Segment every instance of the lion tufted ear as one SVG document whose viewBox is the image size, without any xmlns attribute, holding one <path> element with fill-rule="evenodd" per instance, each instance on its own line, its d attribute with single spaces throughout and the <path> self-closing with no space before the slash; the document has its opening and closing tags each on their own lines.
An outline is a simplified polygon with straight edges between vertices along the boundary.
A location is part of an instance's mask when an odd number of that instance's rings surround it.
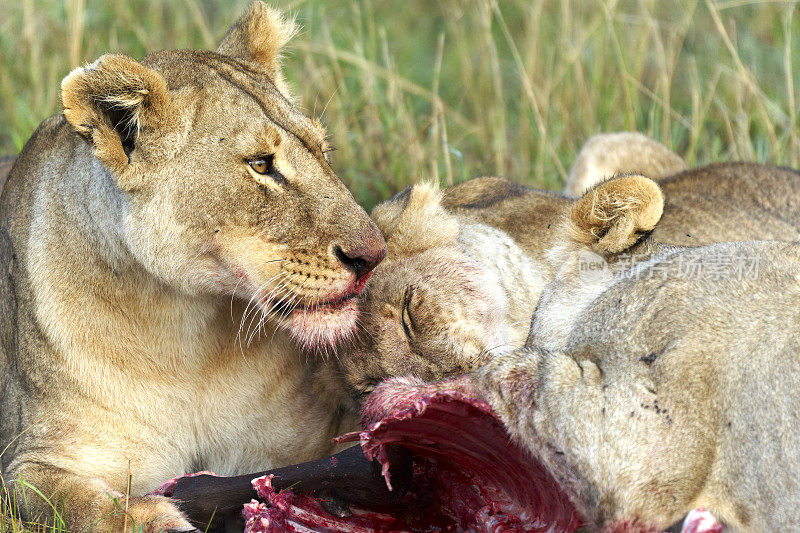
<svg viewBox="0 0 800 533">
<path fill-rule="evenodd" d="M 168 103 L 168 90 L 164 78 L 158 73 L 123 55 L 104 55 L 91 65 L 74 69 L 61 83 L 62 99 L 65 117 L 77 132 L 85 137 L 93 144 L 96 157 L 109 168 L 120 175 L 129 163 L 129 156 L 135 148 L 138 135 L 143 127 L 161 128 L 165 126 Z"/>
<path fill-rule="evenodd" d="M 613 178 L 597 184 L 574 203 L 570 211 L 569 230 L 571 237 L 579 243 L 590 246 L 595 252 L 615 254 L 622 252 L 636 243 L 643 234 L 653 229 L 660 219 L 663 212 L 664 198 L 661 189 L 654 181 L 639 175 L 630 175 Z"/>
<path fill-rule="evenodd" d="M 376 206 L 370 215 L 386 238 L 388 253 L 395 256 L 415 253 L 431 248 L 455 243 L 458 237 L 459 225 L 455 217 L 442 206 L 442 192 L 436 184 L 424 183 L 408 187 L 391 199 Z"/>
<path fill-rule="evenodd" d="M 258 0 L 250 8 L 228 31 L 218 48 L 216 53 L 256 63 L 266 70 L 275 84 L 282 93 L 287 94 L 285 83 L 280 66 L 280 51 L 289 40 L 296 34 L 298 29 L 293 19 L 286 18 L 279 10 L 270 7 Z"/>
</svg>

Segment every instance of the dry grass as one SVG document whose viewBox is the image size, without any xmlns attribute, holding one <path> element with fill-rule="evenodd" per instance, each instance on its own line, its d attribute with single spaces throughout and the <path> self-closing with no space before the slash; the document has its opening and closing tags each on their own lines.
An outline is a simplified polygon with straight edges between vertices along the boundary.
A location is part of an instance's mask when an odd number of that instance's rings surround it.
<svg viewBox="0 0 800 533">
<path fill-rule="evenodd" d="M 538 187 L 559 188 L 578 148 L 590 135 L 602 131 L 637 130 L 658 138 L 693 163 L 740 159 L 798 166 L 800 147 L 796 108 L 800 52 L 796 3 L 761 0 L 499 0 L 331 0 L 275 1 L 296 14 L 305 28 L 293 44 L 285 67 L 307 113 L 322 116 L 338 149 L 333 166 L 367 208 L 413 181 L 434 177 L 447 185 L 480 174 L 499 174 Z M 108 50 L 138 57 L 161 48 L 213 48 L 235 18 L 245 10 L 248 0 L 200 1 L 3 0 L 0 4 L 0 154 L 16 153 L 42 119 L 59 111 L 59 80 L 75 66 L 91 61 Z M 19 531 L 20 524 L 0 516 L 0 532 Z"/>
<path fill-rule="evenodd" d="M 592 133 L 634 129 L 655 136 L 694 163 L 736 159 L 765 161 L 797 166 L 800 150 L 795 102 L 800 60 L 795 3 L 748 0 L 623 1 L 563 0 L 418 0 L 308 1 L 277 2 L 297 14 L 304 28 L 285 64 L 306 112 L 323 116 L 338 149 L 334 166 L 366 206 L 419 179 L 434 177 L 447 184 L 481 174 L 498 174 L 541 187 L 559 187 L 577 149 Z M 25 0 L 0 3 L 0 50 L 4 72 L 0 80 L 0 153 L 17 152 L 42 118 L 59 111 L 58 82 L 73 66 L 91 61 L 106 51 L 118 51 L 137 57 L 160 48 L 187 47 L 213 48 L 234 18 L 246 8 L 246 0 L 147 2 L 103 2 L 96 0 Z"/>
</svg>

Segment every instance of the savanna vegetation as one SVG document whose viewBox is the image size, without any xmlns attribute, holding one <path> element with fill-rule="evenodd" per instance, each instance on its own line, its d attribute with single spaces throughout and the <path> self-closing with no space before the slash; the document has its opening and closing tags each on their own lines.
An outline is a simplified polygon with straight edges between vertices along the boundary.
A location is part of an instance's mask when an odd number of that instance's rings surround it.
<svg viewBox="0 0 800 533">
<path fill-rule="evenodd" d="M 592 134 L 602 131 L 636 130 L 652 135 L 697 165 L 717 160 L 755 160 L 797 166 L 800 153 L 797 107 L 800 66 L 800 32 L 796 3 L 759 0 L 335 0 L 278 0 L 274 3 L 296 15 L 303 27 L 285 60 L 286 69 L 304 111 L 323 118 L 336 148 L 334 167 L 366 208 L 417 179 L 437 179 L 446 184 L 483 174 L 497 174 L 540 187 L 559 188 L 579 146 Z M 96 0 L 21 0 L 0 2 L 0 153 L 16 153 L 42 118 L 59 111 L 59 81 L 69 70 L 111 50 L 138 58 L 159 48 L 214 48 L 232 21 L 243 12 L 249 0 L 195 0 L 108 2 Z"/>
</svg>

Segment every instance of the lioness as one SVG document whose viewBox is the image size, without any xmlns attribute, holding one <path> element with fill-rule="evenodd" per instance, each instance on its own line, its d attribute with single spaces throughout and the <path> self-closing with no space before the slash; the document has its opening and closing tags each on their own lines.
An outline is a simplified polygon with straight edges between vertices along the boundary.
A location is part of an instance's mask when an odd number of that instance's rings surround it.
<svg viewBox="0 0 800 533">
<path fill-rule="evenodd" d="M 800 504 L 800 399 L 800 244 L 769 241 L 728 243 L 689 248 L 659 245 L 640 237 L 650 231 L 660 216 L 661 200 L 656 184 L 637 176 L 601 183 L 591 201 L 578 202 L 571 210 L 562 244 L 556 247 L 562 268 L 544 291 L 533 320 L 527 347 L 512 353 L 498 354 L 471 378 L 507 426 L 512 435 L 548 467 L 594 530 L 623 522 L 640 531 L 660 531 L 695 507 L 704 507 L 735 531 L 797 531 L 800 527 L 797 509 Z M 607 267 L 589 275 L 580 267 L 592 256 Z"/>
<path fill-rule="evenodd" d="M 577 202 L 594 202 L 597 196 L 591 191 L 579 201 L 548 192 L 532 190 L 499 178 L 480 178 L 440 191 L 431 186 L 417 185 L 374 209 L 372 216 L 387 237 L 388 257 L 377 269 L 360 301 L 363 335 L 339 357 L 353 396 L 365 395 L 384 377 L 412 374 L 429 381 L 468 371 L 484 360 L 487 353 L 522 347 L 528 331 L 529 321 L 545 285 L 553 279 L 561 260 L 552 252 L 559 238 L 556 228 Z M 693 246 L 715 242 L 753 238 L 789 240 L 800 238 L 800 175 L 793 170 L 754 164 L 730 163 L 692 169 L 657 181 L 666 199 L 663 218 L 653 232 L 655 239 L 668 244 Z M 598 235 L 611 240 L 614 235 Z"/>
<path fill-rule="evenodd" d="M 155 53 L 138 62 L 122 55 L 106 55 L 62 80 L 64 114 L 46 119 L 25 146 L 11 173 L 0 203 L 0 448 L 8 501 L 25 519 L 49 519 L 71 530 L 141 528 L 145 531 L 194 529 L 170 499 L 144 495 L 172 476 L 204 468 L 233 475 L 314 458 L 331 451 L 331 438 L 349 427 L 338 411 L 338 371 L 307 360 L 289 341 L 337 340 L 350 334 L 356 319 L 354 298 L 386 251 L 381 233 L 330 169 L 324 129 L 293 107 L 279 64 L 279 50 L 295 31 L 294 24 L 258 1 L 228 32 L 216 52 L 181 50 Z"/>
</svg>

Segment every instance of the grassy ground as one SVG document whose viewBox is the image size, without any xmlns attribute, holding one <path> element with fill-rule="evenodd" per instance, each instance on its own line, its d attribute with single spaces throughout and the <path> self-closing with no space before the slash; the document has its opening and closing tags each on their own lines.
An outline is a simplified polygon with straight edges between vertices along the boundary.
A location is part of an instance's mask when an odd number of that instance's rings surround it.
<svg viewBox="0 0 800 533">
<path fill-rule="evenodd" d="M 446 184 L 483 174 L 503 175 L 534 186 L 558 189 L 578 148 L 590 135 L 602 131 L 637 130 L 658 138 L 693 163 L 740 159 L 798 166 L 800 148 L 796 101 L 800 100 L 800 22 L 795 3 L 764 0 L 362 0 L 274 0 L 297 16 L 305 29 L 293 43 L 285 67 L 306 112 L 324 119 L 337 149 L 333 166 L 366 207 L 415 181 L 432 177 Z M 101 0 L 0 0 L 0 154 L 17 153 L 40 120 L 60 111 L 59 81 L 73 68 L 111 50 L 137 57 L 162 48 L 214 48 L 233 20 L 245 10 L 248 0 L 167 0 L 112 2 Z M 20 527 L 0 519 L 0 533 Z"/>
<path fill-rule="evenodd" d="M 756 160 L 797 166 L 800 149 L 796 104 L 800 71 L 800 34 L 795 2 L 744 0 L 571 0 L 368 0 L 276 1 L 296 15 L 305 28 L 293 44 L 285 66 L 308 114 L 322 115 L 338 148 L 334 167 L 367 207 L 415 180 L 434 177 L 447 184 L 481 174 L 498 174 L 541 187 L 559 187 L 579 146 L 595 132 L 635 129 L 655 136 L 694 163 L 733 159 Z M 247 0 L 196 0 L 107 2 L 98 0 L 24 0 L 0 2 L 0 153 L 17 152 L 42 118 L 59 111 L 59 80 L 75 66 L 91 61 L 108 50 L 139 57 L 152 50 L 176 47 L 214 48 L 231 22 L 246 8 Z"/>
</svg>

